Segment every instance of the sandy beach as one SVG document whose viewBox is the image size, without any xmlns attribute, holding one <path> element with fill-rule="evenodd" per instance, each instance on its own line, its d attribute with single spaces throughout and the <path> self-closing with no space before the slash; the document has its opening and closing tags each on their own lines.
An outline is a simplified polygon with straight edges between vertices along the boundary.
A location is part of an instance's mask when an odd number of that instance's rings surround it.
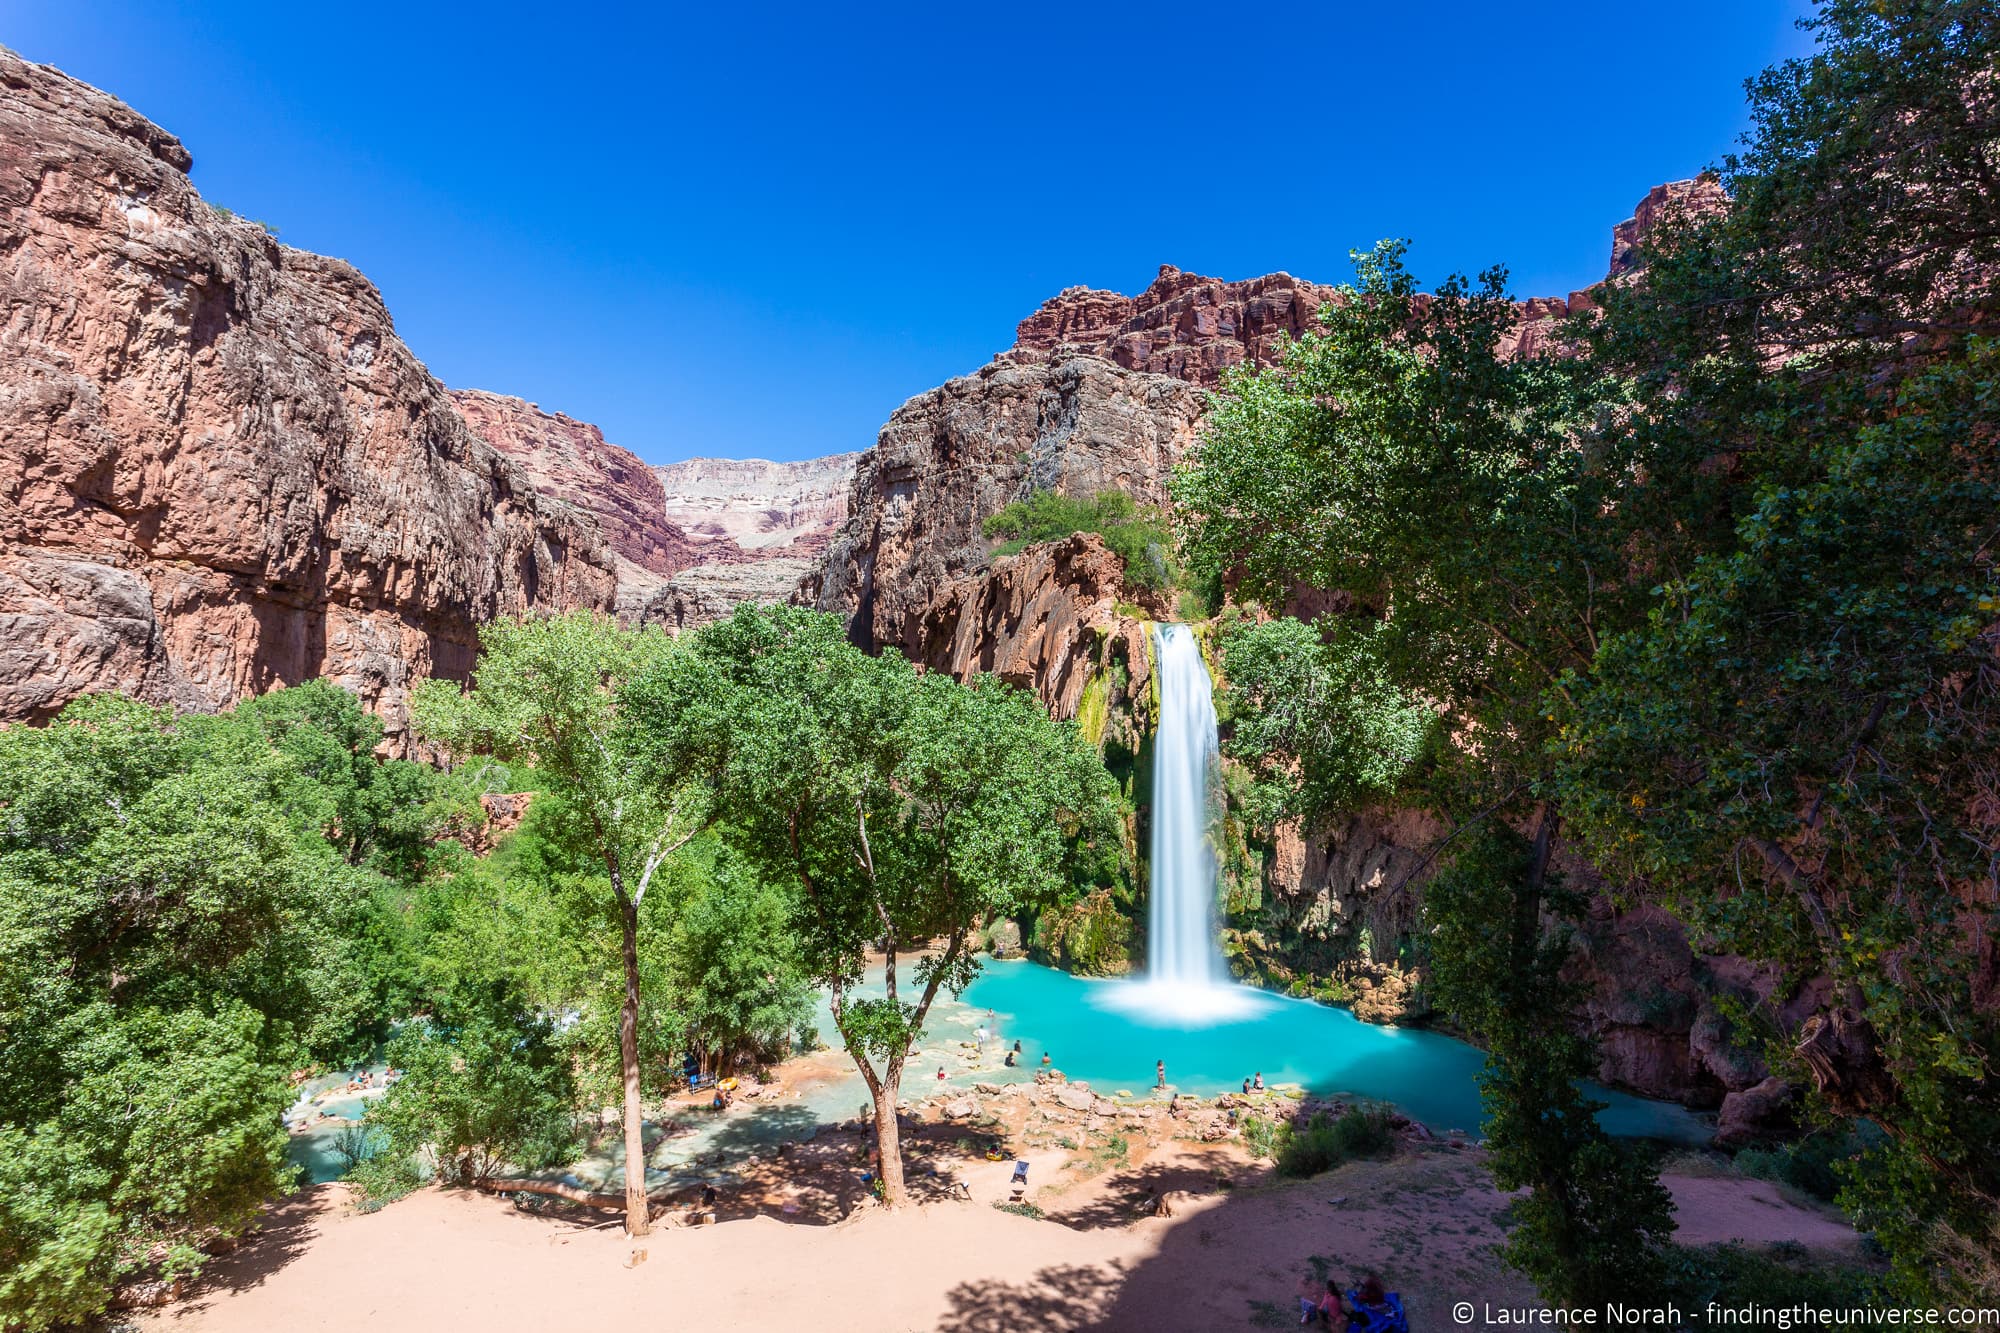
<svg viewBox="0 0 2000 1333">
<path fill-rule="evenodd" d="M 1403 1294 L 1415 1328 L 1448 1327 L 1450 1304 L 1462 1298 L 1532 1302 L 1532 1291 L 1493 1256 L 1507 1199 L 1491 1189 L 1475 1150 L 1435 1148 L 1344 1167 L 1306 1182 L 1276 1182 L 1234 1146 L 1169 1144 L 1118 1169 L 1082 1175 L 1044 1159 L 1034 1170 L 1051 1181 L 1029 1196 L 1048 1215 L 1040 1220 L 998 1210 L 1009 1164 L 967 1166 L 973 1201 L 931 1201 L 893 1212 L 867 1207 L 831 1224 L 783 1211 L 784 1190 L 744 1186 L 713 1226 L 667 1225 L 635 1242 L 608 1219 L 586 1213 L 568 1219 L 528 1214 L 493 1196 L 429 1188 L 372 1214 L 354 1210 L 346 1186 L 318 1185 L 280 1204 L 263 1234 L 218 1261 L 181 1303 L 136 1318 L 144 1333 L 242 1333 L 480 1328 L 488 1333 L 619 1326 L 671 1330 L 802 1322 L 827 1331 L 1253 1328 L 1294 1320 L 1293 1289 L 1308 1273 L 1348 1280 L 1372 1268 Z M 1668 1175 L 1680 1207 L 1683 1241 L 1788 1241 L 1851 1254 L 1856 1237 L 1836 1214 L 1791 1200 L 1765 1182 Z M 1172 1217 L 1146 1216 L 1137 1201 L 1166 1190 L 1174 1204 Z"/>
</svg>

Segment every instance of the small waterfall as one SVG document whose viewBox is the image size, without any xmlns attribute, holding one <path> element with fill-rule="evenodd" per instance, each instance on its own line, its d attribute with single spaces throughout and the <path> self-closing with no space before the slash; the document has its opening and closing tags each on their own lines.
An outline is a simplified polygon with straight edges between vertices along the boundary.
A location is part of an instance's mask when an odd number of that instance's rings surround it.
<svg viewBox="0 0 2000 1333">
<path fill-rule="evenodd" d="M 1215 905 L 1218 863 L 1208 835 L 1210 787 L 1218 749 L 1212 683 L 1195 636 L 1186 624 L 1155 626 L 1156 678 L 1160 713 L 1155 745 L 1151 833 L 1149 982 L 1158 988 L 1205 989 L 1229 984 L 1218 944 Z"/>
</svg>

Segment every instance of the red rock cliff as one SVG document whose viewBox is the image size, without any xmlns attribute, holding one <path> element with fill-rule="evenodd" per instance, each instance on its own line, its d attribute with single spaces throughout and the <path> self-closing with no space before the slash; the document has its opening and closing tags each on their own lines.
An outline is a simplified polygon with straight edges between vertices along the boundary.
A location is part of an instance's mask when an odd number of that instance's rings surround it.
<svg viewBox="0 0 2000 1333">
<path fill-rule="evenodd" d="M 538 491 L 595 515 L 613 550 L 627 561 L 656 574 L 670 575 L 701 561 L 696 542 L 666 515 L 666 496 L 655 470 L 624 448 L 606 441 L 599 427 L 558 413 L 548 413 L 522 399 L 479 390 L 451 390 L 449 394 L 468 424 L 482 438 L 520 466 Z"/>
<path fill-rule="evenodd" d="M 463 675 L 474 661 L 476 625 L 491 616 L 533 609 L 610 605 L 613 577 L 599 529 L 587 515 L 535 493 L 526 474 L 470 432 L 444 391 L 397 337 L 378 291 L 347 263 L 282 247 L 262 228 L 204 203 L 187 179 L 190 156 L 178 140 L 106 94 L 0 50 L 0 627 L 0 719 L 42 719 L 84 691 L 121 691 L 194 708 L 215 708 L 268 688 L 323 675 L 355 690 L 400 733 L 408 685 L 425 674 Z"/>
</svg>

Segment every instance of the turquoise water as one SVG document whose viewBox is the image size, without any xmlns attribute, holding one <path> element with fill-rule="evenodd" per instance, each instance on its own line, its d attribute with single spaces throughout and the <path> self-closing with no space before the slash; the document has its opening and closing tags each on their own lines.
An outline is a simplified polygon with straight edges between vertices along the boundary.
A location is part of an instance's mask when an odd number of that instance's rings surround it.
<svg viewBox="0 0 2000 1333">
<path fill-rule="evenodd" d="M 987 962 L 963 1001 L 981 1015 L 990 1010 L 1006 1042 L 1023 1041 L 1023 1065 L 1032 1073 L 1045 1051 L 1066 1076 L 1108 1094 L 1124 1088 L 1142 1096 L 1154 1083 L 1155 1061 L 1165 1059 L 1170 1088 L 1204 1097 L 1241 1089 L 1243 1080 L 1261 1072 L 1266 1084 L 1294 1083 L 1316 1093 L 1339 1093 L 1392 1103 L 1435 1131 L 1461 1130 L 1477 1137 L 1482 1119 L 1476 1078 L 1485 1055 L 1468 1044 L 1431 1032 L 1363 1024 L 1345 1010 L 1261 992 L 1242 992 L 1249 1010 L 1198 1027 L 1146 1016 L 1142 1007 L 1118 1003 L 1135 989 L 1136 982 L 1085 979 L 1027 962 Z M 1686 1108 L 1592 1087 L 1593 1095 L 1609 1104 L 1600 1121 L 1615 1135 L 1705 1143 L 1712 1129 Z"/>
<path fill-rule="evenodd" d="M 904 1075 L 903 1095 L 914 1102 L 945 1088 L 1031 1079 L 1046 1051 L 1054 1067 L 1108 1095 L 1123 1089 L 1145 1097 L 1154 1083 L 1154 1061 L 1165 1059 L 1171 1089 L 1206 1097 L 1241 1088 L 1242 1080 L 1261 1072 L 1267 1085 L 1295 1084 L 1310 1091 L 1389 1102 L 1439 1133 L 1456 1129 L 1478 1136 L 1481 1114 L 1476 1079 L 1485 1056 L 1464 1042 L 1430 1032 L 1365 1025 L 1344 1010 L 1240 987 L 1231 992 L 1240 1003 L 1205 1025 L 1149 1015 L 1141 982 L 1083 979 L 1027 961 L 988 961 L 963 998 L 940 995 Z M 723 1116 L 691 1107 L 665 1126 L 648 1126 L 648 1184 L 728 1179 L 727 1166 L 750 1153 L 768 1153 L 779 1143 L 810 1138 L 822 1126 L 858 1115 L 868 1096 L 857 1072 L 769 1102 L 741 1104 Z M 1712 1126 L 1678 1105 L 1646 1100 L 1592 1086 L 1592 1094 L 1609 1105 L 1599 1118 L 1614 1135 L 1706 1144 Z M 315 1181 L 336 1179 L 344 1165 L 332 1149 L 341 1125 L 332 1122 L 292 1135 L 291 1155 Z M 622 1189 L 622 1147 L 613 1139 L 567 1170 L 550 1174 L 593 1189 Z M 366 1099 L 335 1093 L 318 1104 L 329 1114 L 359 1119 Z M 826 996 L 819 998 L 817 1023 L 822 1041 L 837 1041 Z M 916 994 L 915 977 L 906 964 L 898 979 L 903 995 Z M 1016 1067 L 1004 1066 L 1004 1052 L 1018 1039 L 1024 1047 Z M 878 970 L 859 994 L 881 995 Z M 323 1080 L 331 1092 L 345 1074 Z"/>
</svg>

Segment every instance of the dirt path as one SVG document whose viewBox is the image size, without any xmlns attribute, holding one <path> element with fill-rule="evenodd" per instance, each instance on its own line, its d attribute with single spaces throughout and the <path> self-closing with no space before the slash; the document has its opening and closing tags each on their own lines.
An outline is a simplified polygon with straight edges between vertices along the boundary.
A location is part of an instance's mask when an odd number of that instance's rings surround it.
<svg viewBox="0 0 2000 1333">
<path fill-rule="evenodd" d="M 263 1236 L 216 1263 L 188 1302 L 137 1321 L 144 1333 L 291 1333 L 465 1329 L 504 1333 L 590 1328 L 723 1329 L 800 1324 L 830 1333 L 1035 1331 L 1267 1328 L 1294 1322 L 1293 1290 L 1304 1275 L 1350 1280 L 1372 1268 L 1403 1294 L 1415 1328 L 1450 1328 L 1449 1307 L 1457 1299 L 1531 1300 L 1532 1293 L 1493 1256 L 1507 1199 L 1493 1191 L 1474 1152 L 1430 1151 L 1349 1166 L 1309 1181 L 1277 1185 L 1235 1151 L 1177 1143 L 1079 1176 L 1057 1160 L 1037 1161 L 1034 1199 L 1050 1220 L 1011 1215 L 990 1205 L 1006 1192 L 1003 1164 L 968 1174 L 974 1202 L 932 1202 L 891 1214 L 872 1209 L 827 1226 L 825 1206 L 784 1214 L 784 1191 L 746 1193 L 717 1226 L 665 1229 L 635 1244 L 615 1229 L 524 1215 L 503 1200 L 431 1189 L 366 1216 L 349 1208 L 344 1186 L 320 1186 L 281 1205 Z M 1854 1236 L 1836 1217 L 1789 1201 L 1765 1182 L 1670 1176 L 1690 1243 L 1738 1237 L 1849 1249 Z M 1137 1202 L 1171 1190 L 1172 1217 L 1142 1216 Z"/>
</svg>

